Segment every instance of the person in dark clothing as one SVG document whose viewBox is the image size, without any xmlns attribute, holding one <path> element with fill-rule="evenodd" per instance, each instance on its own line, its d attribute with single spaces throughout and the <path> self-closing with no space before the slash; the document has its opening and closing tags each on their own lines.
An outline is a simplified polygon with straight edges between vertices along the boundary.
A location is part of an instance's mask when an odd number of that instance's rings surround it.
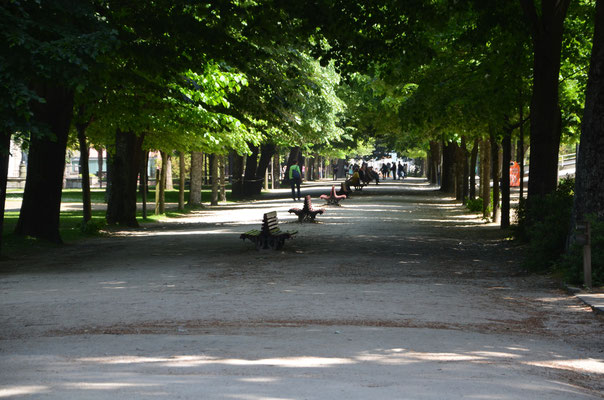
<svg viewBox="0 0 604 400">
<path fill-rule="evenodd" d="M 396 180 L 397 178 L 397 166 L 396 162 L 393 162 L 392 164 L 391 171 L 392 169 L 393 179 Z"/>
<path fill-rule="evenodd" d="M 398 165 L 397 170 L 398 168 L 398 175 L 400 179 L 404 179 L 405 177 L 403 166 L 399 161 Z"/>
<path fill-rule="evenodd" d="M 297 186 L 297 200 L 300 200 L 301 198 L 300 186 L 302 181 L 302 173 L 299 166 L 299 161 L 295 161 L 293 165 L 290 168 L 289 173 L 289 177 L 291 184 L 292 197 L 295 202 L 296 200 L 296 192 L 295 190 Z"/>
</svg>

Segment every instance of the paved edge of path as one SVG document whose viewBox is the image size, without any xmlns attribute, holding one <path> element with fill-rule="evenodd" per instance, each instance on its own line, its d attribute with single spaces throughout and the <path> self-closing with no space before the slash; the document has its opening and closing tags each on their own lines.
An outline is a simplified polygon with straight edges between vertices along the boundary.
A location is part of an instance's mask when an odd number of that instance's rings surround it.
<svg viewBox="0 0 604 400">
<path fill-rule="evenodd" d="M 567 285 L 566 289 L 587 305 L 592 308 L 593 311 L 601 315 L 604 315 L 604 293 L 600 293 L 584 292 L 581 288 Z"/>
</svg>

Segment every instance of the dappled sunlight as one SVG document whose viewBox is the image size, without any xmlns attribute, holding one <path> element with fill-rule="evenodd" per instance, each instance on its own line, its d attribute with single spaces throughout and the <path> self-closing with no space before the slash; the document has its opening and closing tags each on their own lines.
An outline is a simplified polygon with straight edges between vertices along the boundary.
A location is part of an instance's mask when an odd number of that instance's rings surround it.
<svg viewBox="0 0 604 400">
<path fill-rule="evenodd" d="M 161 384 L 137 383 L 113 382 L 77 382 L 72 383 L 68 383 L 61 385 L 70 389 L 100 390 L 112 390 L 128 388 L 151 387 L 157 387 Z"/>
<path fill-rule="evenodd" d="M 575 371 L 577 370 L 590 373 L 601 374 L 604 380 L 604 359 L 590 359 L 579 359 L 559 360 L 537 361 L 528 361 L 523 363 L 528 365 L 563 370 Z"/>
<path fill-rule="evenodd" d="M 228 229 L 200 230 L 188 230 L 190 229 L 182 231 L 167 230 L 159 231 L 129 231 L 123 232 L 123 236 L 139 237 L 160 236 L 202 235 L 225 234 L 233 235 L 235 234 L 242 233 L 232 230 Z"/>
<path fill-rule="evenodd" d="M 263 395 L 243 394 L 232 394 L 230 395 L 225 395 L 225 397 L 234 399 L 245 400 L 293 400 L 296 398 L 290 397 L 268 397 Z"/>
<path fill-rule="evenodd" d="M 50 390 L 50 386 L 38 385 L 24 385 L 22 386 L 10 386 L 0 387 L 0 398 L 8 398 L 16 396 L 28 396 L 45 393 Z"/>
<path fill-rule="evenodd" d="M 315 357 L 304 356 L 258 359 L 252 360 L 252 359 L 222 358 L 205 356 L 178 355 L 167 357 L 155 357 L 125 356 L 82 358 L 78 360 L 82 362 L 111 365 L 128 364 L 159 364 L 166 367 L 194 367 L 208 365 L 251 366 L 273 366 L 287 368 L 306 368 L 329 367 L 354 363 L 353 359 L 339 358 Z"/>
</svg>

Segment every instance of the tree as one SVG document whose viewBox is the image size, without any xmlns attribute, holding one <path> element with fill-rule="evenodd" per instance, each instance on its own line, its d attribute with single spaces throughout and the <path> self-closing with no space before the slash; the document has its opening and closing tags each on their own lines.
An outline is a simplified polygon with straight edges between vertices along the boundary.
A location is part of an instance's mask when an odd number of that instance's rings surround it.
<svg viewBox="0 0 604 400">
<path fill-rule="evenodd" d="M 61 192 L 67 137 L 72 117 L 74 92 L 83 89 L 88 72 L 99 67 L 99 61 L 114 43 L 113 35 L 106 22 L 100 19 L 89 2 L 74 3 L 66 0 L 48 2 L 12 2 L 2 7 L 1 14 L 3 44 L 9 48 L 2 52 L 2 81 L 8 83 L 6 94 L 10 111 L 3 107 L 2 116 L 14 112 L 7 122 L 11 133 L 20 130 L 29 134 L 29 155 L 28 172 L 23 201 L 16 229 L 16 233 L 60 242 L 59 223 Z"/>
<path fill-rule="evenodd" d="M 534 61 L 533 68 L 533 91 L 530 109 L 531 126 L 530 141 L 531 155 L 528 193 L 529 203 L 533 197 L 541 197 L 555 190 L 558 178 L 557 173 L 558 153 L 561 131 L 561 113 L 559 103 L 559 77 L 564 21 L 566 17 L 570 0 L 542 0 L 538 11 L 538 4 L 533 0 L 519 0 L 530 27 L 533 44 Z"/>
<path fill-rule="evenodd" d="M 585 106 L 577 164 L 575 184 L 575 195 L 573 209 L 573 220 L 582 222 L 588 215 L 593 214 L 600 220 L 604 219 L 604 164 L 602 160 L 602 151 L 604 147 L 604 1 L 596 0 L 595 26 L 587 86 Z"/>
</svg>

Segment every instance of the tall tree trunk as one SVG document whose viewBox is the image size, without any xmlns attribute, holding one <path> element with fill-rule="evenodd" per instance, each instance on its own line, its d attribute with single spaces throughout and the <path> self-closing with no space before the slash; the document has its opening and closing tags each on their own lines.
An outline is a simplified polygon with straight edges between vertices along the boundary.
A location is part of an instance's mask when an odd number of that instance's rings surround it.
<svg viewBox="0 0 604 400">
<path fill-rule="evenodd" d="M 212 183 L 211 202 L 211 206 L 218 206 L 219 186 L 219 154 L 212 154 L 210 158 L 211 164 L 211 179 Z"/>
<path fill-rule="evenodd" d="M 166 178 L 165 189 L 168 190 L 174 190 L 173 180 L 172 165 L 172 157 L 171 153 L 166 153 L 167 160 L 166 167 Z"/>
<path fill-rule="evenodd" d="M 463 135 L 461 139 L 461 144 L 459 158 L 461 171 L 459 175 L 462 181 L 461 184 L 461 188 L 460 199 L 464 205 L 466 204 L 469 192 L 468 181 L 469 183 L 469 169 L 468 154 L 466 138 Z"/>
<path fill-rule="evenodd" d="M 290 150 L 282 183 L 285 186 L 289 186 L 290 181 L 289 180 L 289 171 L 290 167 L 294 164 L 295 161 L 300 161 L 302 166 L 302 159 L 299 145 L 295 147 L 292 147 Z"/>
<path fill-rule="evenodd" d="M 561 115 L 558 102 L 559 98 L 558 93 L 563 27 L 570 0 L 543 0 L 539 2 L 541 10 L 537 12 L 534 0 L 519 0 L 530 25 L 533 42 L 534 59 L 533 72 L 533 91 L 530 108 L 531 124 L 530 141 L 531 155 L 528 194 L 529 208 L 534 199 L 542 197 L 556 189 L 558 177 L 558 154 L 561 132 Z"/>
<path fill-rule="evenodd" d="M 36 135 L 32 135 L 30 142 L 26 181 L 21 209 L 15 232 L 21 235 L 26 235 L 59 243 L 62 242 L 59 232 L 60 211 L 67 139 L 73 111 L 73 91 L 65 89 L 47 86 L 39 87 L 38 94 L 47 101 L 32 105 L 35 119 L 48 126 L 54 137 Z"/>
<path fill-rule="evenodd" d="M 278 189 L 280 186 L 281 171 L 280 168 L 281 168 L 280 161 L 280 157 L 278 148 L 276 146 L 275 152 L 273 158 L 273 176 L 272 189 Z"/>
<path fill-rule="evenodd" d="M 103 148 L 101 147 L 95 147 L 97 154 L 98 170 L 97 174 L 99 182 L 99 187 L 102 188 L 103 186 Z"/>
<path fill-rule="evenodd" d="M 480 156 L 480 167 L 481 165 L 480 184 L 481 194 L 483 201 L 483 218 L 490 218 L 489 212 L 490 202 L 490 178 L 491 152 L 490 139 L 484 139 L 481 141 Z"/>
<path fill-rule="evenodd" d="M 525 163 L 524 161 L 525 157 L 525 153 L 524 130 L 524 125 L 522 122 L 519 127 L 519 138 L 517 146 L 517 157 L 520 169 L 520 177 L 519 196 L 520 200 L 524 198 L 524 191 L 525 183 L 524 185 Z M 523 121 L 523 107 L 521 104 L 520 111 L 520 120 Z"/>
<path fill-rule="evenodd" d="M 604 220 L 604 80 L 604 0 L 598 0 L 596 5 L 595 29 L 586 94 L 586 100 L 578 156 L 575 186 L 575 194 L 573 210 L 573 221 L 583 221 L 588 214 L 594 214 L 600 220 Z"/>
<path fill-rule="evenodd" d="M 474 141 L 470 159 L 469 174 L 470 179 L 469 194 L 469 198 L 473 200 L 476 198 L 476 171 L 478 154 L 479 144 L 479 139 L 475 137 Z"/>
<path fill-rule="evenodd" d="M 91 220 L 92 215 L 90 182 L 89 163 L 89 148 L 85 132 L 90 122 L 80 123 L 75 124 L 78 137 L 80 156 L 80 171 L 82 178 L 82 193 L 83 215 L 83 219 L 85 223 Z"/>
<path fill-rule="evenodd" d="M 261 192 L 262 182 L 262 177 L 257 177 L 258 167 L 258 163 L 259 153 L 260 149 L 259 146 L 253 146 L 249 146 L 252 151 L 252 153 L 247 156 L 245 166 L 243 188 L 243 197 L 246 198 L 253 196 Z"/>
<path fill-rule="evenodd" d="M 450 142 L 446 143 L 443 143 L 443 151 L 442 174 L 441 186 L 440 190 L 445 193 L 455 193 L 455 168 L 456 154 L 458 146 L 456 142 Z"/>
<path fill-rule="evenodd" d="M 490 137 L 490 141 L 492 153 L 492 165 L 491 169 L 493 177 L 493 205 L 492 218 L 493 222 L 498 222 L 500 218 L 500 173 L 501 169 L 500 164 L 500 149 L 499 144 L 494 133 L 491 133 Z"/>
<path fill-rule="evenodd" d="M 202 205 L 202 196 L 203 164 L 203 153 L 195 151 L 191 153 L 190 187 L 189 200 L 189 206 L 193 207 L 197 207 Z"/>
<path fill-rule="evenodd" d="M 142 154 L 142 146 L 144 135 L 136 136 L 135 132 L 129 131 L 126 132 L 119 129 L 116 132 L 115 152 L 111 158 L 111 183 L 108 190 L 108 201 L 106 215 L 107 224 L 114 224 L 137 227 L 138 223 L 136 219 L 137 194 L 137 178 L 139 173 Z"/>
<path fill-rule="evenodd" d="M 225 155 L 220 155 L 219 162 L 220 195 L 220 200 L 221 202 L 225 202 L 227 201 L 226 194 L 225 182 L 226 168 L 226 159 Z"/>
<path fill-rule="evenodd" d="M 501 181 L 501 204 L 501 228 L 506 228 L 510 226 L 510 168 L 512 148 L 512 131 L 507 126 L 504 131 L 504 135 L 502 141 L 502 158 Z"/>
<path fill-rule="evenodd" d="M 179 192 L 178 211 L 184 211 L 185 201 L 185 192 L 186 176 L 186 172 L 185 153 L 181 151 L 179 154 Z"/>
<path fill-rule="evenodd" d="M 243 199 L 243 184 L 244 162 L 244 158 L 240 155 L 233 151 L 232 156 L 233 161 L 232 166 L 232 197 L 235 199 Z"/>
<path fill-rule="evenodd" d="M 436 141 L 430 141 L 429 146 L 430 144 L 430 149 L 428 154 L 430 161 L 428 167 L 428 178 L 432 184 L 439 184 L 438 173 L 438 169 L 440 162 L 440 152 L 439 143 Z"/>
<path fill-rule="evenodd" d="M 266 173 L 268 170 L 269 164 L 271 163 L 272 157 L 276 150 L 276 145 L 272 143 L 265 143 L 261 145 L 260 153 L 260 160 L 259 158 L 256 174 L 257 179 L 266 178 Z M 259 191 L 256 193 L 258 194 L 261 192 Z"/>
<path fill-rule="evenodd" d="M 165 213 L 165 193 L 167 177 L 167 168 L 169 161 L 168 156 L 166 151 L 160 151 L 161 162 L 161 166 L 159 172 L 159 179 L 156 180 L 156 199 L 155 214 L 157 215 Z"/>
<path fill-rule="evenodd" d="M 5 208 L 7 185 L 10 151 L 10 146 L 11 134 L 4 130 L 0 136 L 0 253 L 2 248 L 2 240 L 4 228 L 4 223 Z"/>
<path fill-rule="evenodd" d="M 148 183 L 148 172 L 149 150 L 144 150 L 141 157 L 141 161 L 139 173 L 139 192 L 141 196 L 142 202 L 142 219 L 145 220 L 148 218 L 147 207 Z"/>
</svg>

